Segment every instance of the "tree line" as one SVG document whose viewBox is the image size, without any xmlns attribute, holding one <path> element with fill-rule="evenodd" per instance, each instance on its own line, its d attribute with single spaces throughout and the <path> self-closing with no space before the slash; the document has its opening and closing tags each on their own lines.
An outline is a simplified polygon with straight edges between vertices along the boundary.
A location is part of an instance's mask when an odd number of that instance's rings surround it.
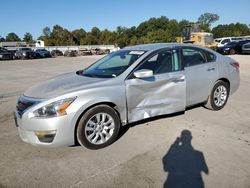
<svg viewBox="0 0 250 188">
<path fill-rule="evenodd" d="M 122 47 L 129 45 L 143 44 L 147 43 L 166 42 L 176 42 L 176 37 L 181 36 L 181 28 L 188 25 L 192 24 L 194 23 L 187 20 L 183 20 L 179 21 L 162 16 L 158 18 L 152 18 L 139 24 L 137 27 L 135 26 L 129 28 L 120 26 L 117 27 L 115 31 L 111 31 L 107 29 L 101 30 L 97 27 L 93 27 L 89 33 L 82 28 L 71 31 L 58 25 L 54 25 L 52 28 L 46 27 L 42 30 L 42 35 L 37 39 L 44 40 L 46 46 L 78 45 L 104 45 L 113 44 Z M 204 31 L 213 33 L 215 38 L 231 36 L 241 36 L 250 35 L 250 29 L 248 25 L 240 23 L 225 24 L 221 24 L 211 29 L 211 24 L 219 20 L 219 16 L 216 14 L 208 13 L 204 13 L 198 18 L 196 23 L 198 23 Z M 33 36 L 29 33 L 25 33 L 22 39 L 16 34 L 12 32 L 5 37 L 0 37 L 0 41 L 24 41 L 29 44 L 33 44 Z"/>
</svg>

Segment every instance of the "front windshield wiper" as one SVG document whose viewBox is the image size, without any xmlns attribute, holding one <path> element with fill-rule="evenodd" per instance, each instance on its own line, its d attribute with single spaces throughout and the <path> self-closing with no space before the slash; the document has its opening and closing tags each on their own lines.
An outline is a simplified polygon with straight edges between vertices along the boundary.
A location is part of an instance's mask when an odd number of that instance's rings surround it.
<svg viewBox="0 0 250 188">
<path fill-rule="evenodd" d="M 80 70 L 75 73 L 78 75 L 90 77 L 97 77 L 97 75 L 89 73 L 85 73 L 85 68 L 84 70 Z"/>
<path fill-rule="evenodd" d="M 94 74 L 88 73 L 84 73 L 84 70 L 80 70 L 75 73 L 78 75 L 80 75 L 90 77 L 98 77 Z"/>
<path fill-rule="evenodd" d="M 82 75 L 84 76 L 97 78 L 95 77 L 98 77 L 94 74 L 89 73 L 85 73 L 83 71 Z"/>
</svg>

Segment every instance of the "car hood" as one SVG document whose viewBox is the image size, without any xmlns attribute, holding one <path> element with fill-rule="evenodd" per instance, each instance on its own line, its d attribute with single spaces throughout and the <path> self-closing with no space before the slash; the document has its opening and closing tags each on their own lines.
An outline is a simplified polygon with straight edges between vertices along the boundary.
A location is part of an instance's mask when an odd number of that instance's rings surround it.
<svg viewBox="0 0 250 188">
<path fill-rule="evenodd" d="M 63 74 L 38 84 L 30 88 L 26 91 L 25 91 L 24 95 L 28 97 L 45 99 L 52 98 L 65 94 L 83 89 L 93 87 L 93 84 L 97 84 L 98 82 L 102 82 L 108 79 L 99 78 L 95 78 L 83 76 L 76 73 L 69 73 L 67 74 Z"/>
</svg>

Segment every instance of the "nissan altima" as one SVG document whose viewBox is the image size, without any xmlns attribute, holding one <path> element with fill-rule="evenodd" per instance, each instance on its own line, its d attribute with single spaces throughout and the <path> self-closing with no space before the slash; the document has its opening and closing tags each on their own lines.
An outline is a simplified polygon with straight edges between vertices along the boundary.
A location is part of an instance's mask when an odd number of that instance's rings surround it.
<svg viewBox="0 0 250 188">
<path fill-rule="evenodd" d="M 223 56 L 212 50 L 188 44 L 170 43 L 160 43 L 158 44 L 149 44 L 126 47 L 116 52 L 110 54 L 85 69 L 70 73 L 64 74 L 38 84 L 25 91 L 18 100 L 16 107 L 15 116 L 16 124 L 20 136 L 23 141 L 36 145 L 49 146 L 68 146 L 77 143 L 90 149 L 99 149 L 107 146 L 113 143 L 117 137 L 121 126 L 144 119 L 161 115 L 184 111 L 187 107 L 202 103 L 206 108 L 217 111 L 223 108 L 226 104 L 228 99 L 238 88 L 240 83 L 239 72 L 239 63 L 229 57 Z"/>
</svg>

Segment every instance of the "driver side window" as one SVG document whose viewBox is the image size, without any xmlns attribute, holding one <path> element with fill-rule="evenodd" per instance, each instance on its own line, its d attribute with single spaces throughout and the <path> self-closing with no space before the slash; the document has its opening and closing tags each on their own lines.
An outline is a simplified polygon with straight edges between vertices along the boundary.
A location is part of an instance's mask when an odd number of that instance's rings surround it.
<svg viewBox="0 0 250 188">
<path fill-rule="evenodd" d="M 164 50 L 154 55 L 141 64 L 137 69 L 137 70 L 146 69 L 152 70 L 154 74 L 159 74 L 171 72 L 180 70 L 180 66 L 179 61 L 178 54 L 177 50 Z"/>
</svg>

